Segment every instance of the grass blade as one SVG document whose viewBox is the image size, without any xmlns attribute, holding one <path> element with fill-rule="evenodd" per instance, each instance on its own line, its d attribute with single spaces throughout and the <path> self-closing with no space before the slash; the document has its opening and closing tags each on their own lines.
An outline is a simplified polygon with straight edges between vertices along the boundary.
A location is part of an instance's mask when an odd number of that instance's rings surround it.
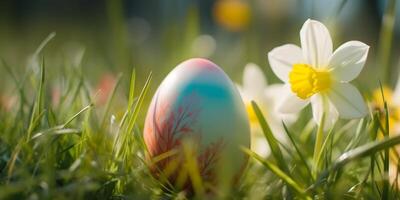
<svg viewBox="0 0 400 200">
<path fill-rule="evenodd" d="M 150 83 L 152 79 L 152 74 L 151 71 L 142 90 L 134 107 L 131 114 L 128 119 L 128 127 L 127 132 L 130 133 L 132 132 L 135 123 L 141 107 L 147 92 L 149 88 Z"/>
<path fill-rule="evenodd" d="M 152 73 L 150 73 L 144 86 L 143 87 L 141 92 L 135 105 L 130 106 L 134 108 L 127 108 L 132 110 L 127 114 L 126 119 L 127 123 L 126 126 L 120 128 L 114 141 L 113 150 L 113 154 L 118 158 L 124 155 L 121 155 L 125 148 L 130 148 L 132 147 L 128 147 L 130 135 L 133 131 L 134 126 L 141 107 L 149 87 L 152 77 Z M 130 81 L 134 81 L 134 75 L 132 75 L 133 79 Z M 120 133 L 121 129 L 124 129 L 124 131 Z M 133 97 L 132 95 L 131 100 Z M 124 123 L 121 124 L 125 124 L 125 121 Z M 131 90 L 132 92 L 132 87 Z M 131 103 L 133 102 L 132 100 Z"/>
<path fill-rule="evenodd" d="M 387 3 L 385 12 L 382 21 L 382 23 L 379 36 L 379 43 L 377 59 L 378 57 L 378 63 L 383 69 L 383 79 L 385 83 L 389 83 L 390 81 L 390 72 L 391 74 L 390 65 L 390 57 L 391 53 L 393 36 L 393 32 L 395 24 L 396 12 L 396 0 L 388 0 Z"/>
<path fill-rule="evenodd" d="M 57 135 L 58 134 L 75 133 L 79 133 L 82 131 L 75 129 L 66 129 L 66 126 L 69 124 L 76 118 L 84 112 L 89 109 L 94 105 L 92 104 L 90 104 L 82 109 L 77 113 L 74 115 L 63 124 L 58 126 L 53 127 L 43 131 L 41 131 L 32 136 L 31 140 L 32 140 L 47 134 L 50 133 Z"/>
<path fill-rule="evenodd" d="M 294 140 L 288 128 L 284 122 L 282 120 L 282 123 L 286 133 L 288 136 L 291 142 L 299 156 L 301 161 L 302 161 L 303 164 L 306 168 L 306 170 L 313 182 L 314 181 L 315 181 L 310 168 L 308 165 L 304 156 L 299 149 Z"/>
<path fill-rule="evenodd" d="M 251 101 L 252 106 L 255 113 L 258 119 L 260 125 L 263 131 L 264 135 L 267 140 L 271 150 L 272 155 L 273 155 L 277 162 L 279 167 L 283 169 L 286 173 L 289 173 L 289 170 L 284 160 L 283 155 L 280 148 L 278 143 L 267 123 L 260 109 L 256 103 L 257 102 Z"/>
<path fill-rule="evenodd" d="M 357 148 L 344 153 L 334 162 L 330 168 L 321 173 L 321 174 L 316 181 L 316 183 L 310 188 L 314 188 L 320 184 L 333 172 L 338 170 L 343 167 L 347 164 L 353 161 L 366 157 L 368 157 L 380 151 L 387 149 L 389 149 L 398 144 L 400 144 L 400 135 L 397 135 L 392 137 L 383 139 L 384 140 L 372 142 L 364 145 Z"/>
<path fill-rule="evenodd" d="M 384 169 L 383 178 L 384 182 L 383 184 L 382 199 L 388 199 L 389 193 L 389 184 L 390 186 L 389 179 L 389 153 L 390 149 L 388 148 L 384 150 Z M 385 128 L 383 132 L 385 138 L 389 137 L 390 132 L 389 123 L 389 113 L 387 101 L 386 102 L 383 90 L 381 82 L 380 85 L 380 89 L 382 97 L 384 103 L 385 123 Z"/>
<path fill-rule="evenodd" d="M 134 68 L 131 75 L 130 84 L 129 94 L 128 103 L 128 108 L 127 110 L 124 114 L 119 125 L 120 128 L 125 124 L 126 118 L 131 111 L 131 110 L 133 106 L 135 97 L 134 98 L 135 87 L 136 75 L 136 71 Z"/>
<path fill-rule="evenodd" d="M 108 98 L 105 109 L 101 123 L 101 126 L 103 130 L 106 128 L 106 120 L 110 110 L 111 104 L 114 98 L 115 94 L 115 93 L 117 89 L 120 84 L 122 75 L 120 74 L 119 74 L 116 81 L 111 93 L 109 97 Z"/>
<path fill-rule="evenodd" d="M 44 97 L 43 99 L 44 95 L 45 91 L 44 92 L 45 76 L 45 69 L 44 58 L 42 61 L 41 69 L 41 73 L 39 86 L 33 108 L 30 122 L 28 127 L 27 138 L 29 140 L 31 136 L 32 133 L 38 124 L 34 122 L 39 122 L 43 112 L 44 101 L 43 103 Z"/>
<path fill-rule="evenodd" d="M 36 58 L 44 48 L 56 35 L 56 34 L 57 33 L 53 32 L 51 33 L 43 40 L 35 51 L 33 55 L 34 58 Z"/>
<path fill-rule="evenodd" d="M 258 161 L 263 165 L 270 170 L 276 175 L 290 187 L 299 194 L 303 197 L 307 197 L 307 199 L 312 199 L 306 196 L 308 195 L 306 194 L 304 189 L 288 175 L 286 173 L 279 169 L 279 167 L 268 161 L 264 159 L 260 156 L 254 152 L 247 148 L 243 147 L 241 149 L 247 154 Z"/>
<path fill-rule="evenodd" d="M 63 124 L 62 127 L 64 128 L 70 123 L 77 117 L 84 112 L 94 106 L 92 105 L 94 104 L 91 104 L 87 106 L 82 109 L 77 113 L 74 115 Z"/>
<path fill-rule="evenodd" d="M 21 102 L 22 104 L 28 102 L 28 99 L 27 101 L 23 88 L 24 90 L 24 81 L 19 81 L 16 74 L 15 73 L 11 68 L 4 60 L 0 58 L 0 61 L 3 66 L 8 74 L 9 74 L 12 79 L 15 83 L 16 89 L 18 90 L 20 98 L 22 102 Z"/>
</svg>

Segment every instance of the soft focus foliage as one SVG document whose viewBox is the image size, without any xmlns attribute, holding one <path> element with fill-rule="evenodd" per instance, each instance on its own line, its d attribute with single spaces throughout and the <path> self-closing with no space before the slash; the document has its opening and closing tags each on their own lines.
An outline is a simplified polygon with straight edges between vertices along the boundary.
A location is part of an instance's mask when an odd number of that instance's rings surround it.
<svg viewBox="0 0 400 200">
<path fill-rule="evenodd" d="M 399 199 L 399 177 L 400 110 L 399 51 L 400 22 L 398 24 L 400 3 L 395 0 L 370 1 L 358 0 L 301 0 L 262 0 L 126 1 L 120 0 L 50 1 L 6 0 L 0 3 L 0 131 L 0 199 L 246 199 Z M 219 166 L 222 187 L 215 188 L 212 184 L 206 184 L 197 175 L 198 166 L 194 154 L 195 144 L 182 143 L 186 170 L 193 187 L 190 192 L 172 186 L 161 174 L 156 178 L 152 175 L 150 165 L 177 153 L 172 151 L 150 160 L 147 147 L 143 140 L 143 129 L 146 111 L 152 96 L 161 81 L 179 62 L 194 57 L 208 58 L 220 66 L 236 84 L 248 111 L 251 124 L 252 148 L 237 147 L 248 157 L 248 164 L 234 184 L 223 179 L 230 167 Z M 300 76 L 294 76 L 292 80 L 316 75 L 324 84 L 323 89 L 334 86 L 346 96 L 329 96 L 332 104 L 314 103 L 313 107 L 283 97 L 291 91 L 290 76 L 294 64 L 304 64 Z M 322 89 L 313 85 L 301 85 L 296 91 L 315 102 L 324 102 L 324 98 L 311 98 Z M 320 66 L 335 66 L 329 79 L 317 73 Z M 354 112 L 354 103 L 360 113 Z"/>
</svg>

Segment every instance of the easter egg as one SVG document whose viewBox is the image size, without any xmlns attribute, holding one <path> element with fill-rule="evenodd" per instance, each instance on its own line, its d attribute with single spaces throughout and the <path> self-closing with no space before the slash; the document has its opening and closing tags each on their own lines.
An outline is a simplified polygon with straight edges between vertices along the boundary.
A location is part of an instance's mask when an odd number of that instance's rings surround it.
<svg viewBox="0 0 400 200">
<path fill-rule="evenodd" d="M 144 131 L 144 140 L 148 150 L 148 158 L 151 162 L 151 168 L 154 175 L 159 178 L 164 176 L 171 183 L 182 188 L 191 187 L 191 182 L 199 176 L 204 182 L 214 184 L 224 182 L 235 182 L 247 162 L 247 158 L 240 148 L 242 146 L 249 148 L 250 144 L 250 129 L 244 104 L 234 84 L 220 67 L 208 60 L 199 58 L 194 58 L 183 62 L 173 69 L 162 82 L 153 97 L 146 116 Z"/>
</svg>

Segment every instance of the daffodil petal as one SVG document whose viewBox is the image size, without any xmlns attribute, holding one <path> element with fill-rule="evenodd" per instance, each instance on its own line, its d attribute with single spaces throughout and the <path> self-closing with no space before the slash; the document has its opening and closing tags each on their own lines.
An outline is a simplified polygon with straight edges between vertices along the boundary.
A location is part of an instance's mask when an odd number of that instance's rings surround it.
<svg viewBox="0 0 400 200">
<path fill-rule="evenodd" d="M 278 112 L 286 114 L 291 113 L 296 113 L 302 110 L 305 106 L 309 104 L 309 100 L 305 100 L 301 99 L 298 97 L 291 91 L 290 86 L 289 84 L 285 84 L 285 87 L 283 87 L 280 93 L 282 96 L 282 98 L 280 102 L 278 102 L 277 107 L 276 106 Z"/>
<path fill-rule="evenodd" d="M 243 89 L 252 96 L 255 97 L 261 95 L 262 95 L 263 92 L 265 87 L 266 87 L 267 83 L 266 79 L 262 71 L 257 65 L 253 63 L 248 63 L 245 67 L 243 75 Z"/>
<path fill-rule="evenodd" d="M 270 154 L 270 148 L 268 144 L 268 143 L 263 135 L 260 136 L 258 135 L 253 134 L 251 138 L 251 150 L 258 154 L 258 155 L 265 156 L 269 156 Z"/>
<path fill-rule="evenodd" d="M 280 103 L 282 99 L 282 95 L 276 95 L 281 93 L 285 86 L 284 84 L 272 84 L 265 88 L 264 93 L 268 102 L 268 104 L 270 108 L 269 112 L 272 118 L 276 119 L 276 123 L 283 128 L 282 125 L 282 120 L 285 124 L 289 125 L 295 122 L 298 117 L 298 113 L 282 113 L 277 111 L 277 109 L 272 109 L 274 108 Z"/>
<path fill-rule="evenodd" d="M 239 92 L 240 95 L 242 99 L 243 102 L 244 100 L 244 102 L 248 100 L 247 97 L 247 96 L 242 86 L 238 84 L 235 84 L 236 87 L 238 92 Z"/>
<path fill-rule="evenodd" d="M 334 105 L 338 111 L 341 118 L 350 119 L 363 117 L 368 113 L 366 104 L 362 96 L 358 90 L 352 85 L 348 83 L 335 83 L 332 87 L 328 94 L 329 99 Z"/>
<path fill-rule="evenodd" d="M 369 46 L 359 41 L 349 41 L 340 46 L 333 54 L 329 62 L 329 66 L 333 68 L 332 72 L 336 78 L 341 81 L 347 82 L 352 80 L 356 78 L 359 74 L 363 68 L 367 58 Z"/>
<path fill-rule="evenodd" d="M 319 94 L 317 94 L 313 96 L 312 95 L 311 100 L 313 118 L 317 125 L 320 126 L 321 120 L 324 112 L 325 114 L 325 120 L 323 130 L 326 131 L 330 130 L 336 122 L 339 116 L 338 112 L 331 102 L 325 97 Z"/>
<path fill-rule="evenodd" d="M 273 109 L 274 108 L 273 106 L 275 102 L 271 101 L 271 99 L 267 101 L 265 101 L 265 106 L 263 112 L 265 118 L 272 132 L 277 140 L 281 142 L 286 143 L 287 142 L 287 138 L 285 132 L 282 122 L 283 119 L 279 116 L 281 116 L 280 113 Z"/>
<path fill-rule="evenodd" d="M 303 53 L 305 59 L 307 63 L 317 68 L 324 68 L 328 67 L 329 60 L 332 54 L 332 40 L 329 32 L 327 28 L 321 23 L 319 21 L 308 19 L 303 25 L 300 32 L 301 46 Z"/>
<path fill-rule="evenodd" d="M 271 130 L 277 140 L 282 143 L 287 143 L 287 139 L 288 139 L 283 126 L 282 121 L 281 119 L 272 117 L 270 117 L 266 119 Z"/>
<path fill-rule="evenodd" d="M 281 93 L 285 86 L 285 84 L 272 84 L 267 86 L 264 90 L 264 94 L 268 100 L 275 103 L 279 102 L 282 98 L 282 95 L 276 95 Z"/>
<path fill-rule="evenodd" d="M 400 105 L 400 73 L 398 79 L 397 77 L 397 82 L 394 90 L 393 93 L 392 101 L 393 105 L 399 107 Z"/>
<path fill-rule="evenodd" d="M 274 72 L 276 76 L 284 82 L 288 82 L 288 76 L 293 66 L 293 64 L 299 63 L 303 63 L 304 61 L 302 52 L 301 48 L 293 44 L 287 44 L 275 48 L 271 50 L 268 54 L 268 57 L 269 63 L 273 72 Z"/>
</svg>

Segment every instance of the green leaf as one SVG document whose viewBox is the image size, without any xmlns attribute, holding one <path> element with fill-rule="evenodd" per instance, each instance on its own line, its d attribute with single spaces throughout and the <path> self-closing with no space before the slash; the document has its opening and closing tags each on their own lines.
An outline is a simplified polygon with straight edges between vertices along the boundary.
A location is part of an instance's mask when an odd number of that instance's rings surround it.
<svg viewBox="0 0 400 200">
<path fill-rule="evenodd" d="M 388 199 L 389 193 L 389 187 L 390 183 L 389 182 L 389 151 L 390 149 L 389 148 L 384 150 L 384 157 L 383 162 L 384 166 L 383 181 L 384 179 L 382 195 L 382 199 Z M 380 89 L 382 97 L 384 103 L 385 121 L 385 128 L 383 132 L 385 139 L 387 136 L 388 138 L 390 133 L 389 122 L 389 111 L 387 102 L 384 95 L 383 88 L 381 82 L 379 82 L 380 84 Z M 393 1 L 392 2 L 394 5 Z"/>
<path fill-rule="evenodd" d="M 111 93 L 109 97 L 108 98 L 105 108 L 105 109 L 101 123 L 101 126 L 103 130 L 106 128 L 106 121 L 108 117 L 110 110 L 111 104 L 114 98 L 115 94 L 115 93 L 117 89 L 120 84 L 122 75 L 120 74 L 119 74 L 116 81 Z"/>
<path fill-rule="evenodd" d="M 49 34 L 41 43 L 35 51 L 33 55 L 34 58 L 36 58 L 41 52 L 44 48 L 56 35 L 56 34 L 57 33 L 53 32 Z"/>
<path fill-rule="evenodd" d="M 126 119 L 128 115 L 131 111 L 134 104 L 134 99 L 135 99 L 134 95 L 135 91 L 136 71 L 134 68 L 132 71 L 130 82 L 129 94 L 128 103 L 128 107 L 126 111 L 123 116 L 119 125 L 120 128 L 125 124 L 126 120 Z"/>
<path fill-rule="evenodd" d="M 392 56 L 391 51 L 393 43 L 394 28 L 396 23 L 395 24 L 396 14 L 396 3 L 398 3 L 398 1 L 394 0 L 388 0 L 386 6 L 386 7 L 381 25 L 379 36 L 379 40 L 378 38 L 379 43 L 377 55 L 378 63 L 382 70 L 384 74 L 383 80 L 386 84 L 390 82 L 390 75 L 392 71 L 390 66 L 391 54 Z"/>
<path fill-rule="evenodd" d="M 77 129 L 70 129 L 68 128 L 64 129 L 56 128 L 53 128 L 46 130 L 35 134 L 35 135 L 31 138 L 34 139 L 38 138 L 44 135 L 56 135 L 73 134 L 77 134 L 81 133 L 81 131 Z"/>
<path fill-rule="evenodd" d="M 63 124 L 58 126 L 52 127 L 43 131 L 41 131 L 32 136 L 31 140 L 35 139 L 48 134 L 59 135 L 71 133 L 79 133 L 82 131 L 75 129 L 66 129 L 66 126 L 69 124 L 76 118 L 84 112 L 89 109 L 94 105 L 92 104 L 90 104 L 79 111 L 79 112 L 75 114 L 70 118 Z"/>
<path fill-rule="evenodd" d="M 131 88 L 130 102 L 133 105 L 127 105 L 129 106 L 127 115 L 126 116 L 126 124 L 125 126 L 125 122 L 121 122 L 122 128 L 121 126 L 114 141 L 113 148 L 113 154 L 118 158 L 122 156 L 124 149 L 128 149 L 133 147 L 129 147 L 129 140 L 133 131 L 134 126 L 141 107 L 149 87 L 152 77 L 152 73 L 150 73 L 144 86 L 136 102 L 136 104 L 133 104 L 133 100 L 131 100 L 133 97 L 133 88 Z M 132 82 L 134 82 L 135 76 L 133 71 L 131 82 L 131 87 L 135 86 Z M 121 129 L 123 129 L 122 133 Z M 122 119 L 125 120 L 125 118 Z"/>
<path fill-rule="evenodd" d="M 42 61 L 41 69 L 41 73 L 39 87 L 37 92 L 36 97 L 33 108 L 31 116 L 31 119 L 28 127 L 27 138 L 29 140 L 31 136 L 32 133 L 40 122 L 41 119 L 44 115 L 44 109 L 43 111 L 44 103 L 44 96 L 45 90 L 44 92 L 45 85 L 44 87 L 45 81 L 45 69 L 44 58 Z"/>
<path fill-rule="evenodd" d="M 257 102 L 251 101 L 252 106 L 255 113 L 258 119 L 260 125 L 263 131 L 264 135 L 268 142 L 271 150 L 272 155 L 273 155 L 277 162 L 279 167 L 283 169 L 286 173 L 289 173 L 289 169 L 284 160 L 283 155 L 278 143 L 264 117 L 260 109 L 256 103 Z"/>
<path fill-rule="evenodd" d="M 282 120 L 282 123 L 286 133 L 288 136 L 291 142 L 295 148 L 295 149 L 299 156 L 301 161 L 302 161 L 303 164 L 306 169 L 307 172 L 312 180 L 314 181 L 314 176 L 313 178 L 312 173 L 310 167 L 308 165 L 304 156 L 299 149 L 294 140 L 288 128 L 284 122 Z"/>
<path fill-rule="evenodd" d="M 143 103 L 144 99 L 149 88 L 152 77 L 152 73 L 150 71 L 150 73 L 142 90 L 134 107 L 130 116 L 128 116 L 128 127 L 127 132 L 130 133 L 132 132 L 133 128 L 135 123 L 141 107 Z"/>
<path fill-rule="evenodd" d="M 384 150 L 389 149 L 398 144 L 400 144 L 400 135 L 397 135 L 392 137 L 383 139 L 383 140 L 372 142 L 364 145 L 352 150 L 348 151 L 344 153 L 332 164 L 330 168 L 321 173 L 319 177 L 317 179 L 314 185 L 310 187 L 310 189 L 314 188 L 320 185 L 328 176 L 334 172 L 339 170 L 347 164 L 353 161 L 355 161 L 362 158 L 371 156 L 380 151 Z"/>
<path fill-rule="evenodd" d="M 19 81 L 16 74 L 15 73 L 12 69 L 4 60 L 0 58 L 0 62 L 5 69 L 6 71 L 10 76 L 15 83 L 15 85 L 18 90 L 20 98 L 22 102 L 20 103 L 24 103 L 28 102 L 28 101 L 24 92 L 24 82 L 26 81 Z"/>
<path fill-rule="evenodd" d="M 280 170 L 280 168 L 267 160 L 264 159 L 260 156 L 254 152 L 247 148 L 243 147 L 241 147 L 242 150 L 251 157 L 255 159 L 261 163 L 264 166 L 270 170 L 276 175 L 290 187 L 300 195 L 303 197 L 305 197 L 307 199 L 311 199 L 311 198 L 307 196 L 307 194 L 303 188 L 294 180 L 287 174 L 284 171 Z"/>
<path fill-rule="evenodd" d="M 83 108 L 78 112 L 66 121 L 62 126 L 62 128 L 64 128 L 76 118 L 84 112 L 94 106 L 92 105 L 94 104 L 89 104 L 89 105 Z"/>
</svg>

